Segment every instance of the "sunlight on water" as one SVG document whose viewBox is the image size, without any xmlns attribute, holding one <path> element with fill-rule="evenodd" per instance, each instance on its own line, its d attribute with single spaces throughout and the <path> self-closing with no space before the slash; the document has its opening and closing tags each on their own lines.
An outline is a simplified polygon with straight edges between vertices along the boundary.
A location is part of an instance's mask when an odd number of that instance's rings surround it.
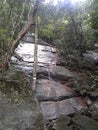
<svg viewBox="0 0 98 130">
<path fill-rule="evenodd" d="M 28 63 L 24 64 L 24 66 L 27 65 L 28 66 L 32 66 L 34 61 L 34 44 L 30 43 L 20 43 L 20 44 L 16 50 L 15 51 L 17 55 L 21 58 L 23 62 L 27 62 Z M 49 46 L 39 45 L 38 46 L 38 59 L 39 65 L 47 64 L 48 65 L 53 62 L 54 62 L 54 55 L 55 54 L 51 53 L 51 48 Z M 15 58 L 12 58 L 12 60 L 15 60 Z M 21 61 L 19 61 L 20 63 L 21 65 Z"/>
</svg>

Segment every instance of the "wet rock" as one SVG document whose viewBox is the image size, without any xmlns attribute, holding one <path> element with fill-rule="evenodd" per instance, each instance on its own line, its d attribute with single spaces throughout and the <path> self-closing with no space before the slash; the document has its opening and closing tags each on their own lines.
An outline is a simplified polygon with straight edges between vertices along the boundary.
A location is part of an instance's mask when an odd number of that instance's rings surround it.
<svg viewBox="0 0 98 130">
<path fill-rule="evenodd" d="M 62 81 L 63 80 L 67 80 L 73 78 L 73 79 L 76 78 L 76 74 L 74 74 L 64 67 L 62 66 L 50 66 L 48 67 L 40 67 L 37 73 L 38 77 L 41 77 L 41 75 L 48 76 L 46 77 L 50 76 L 52 78 L 57 79 Z"/>
<path fill-rule="evenodd" d="M 46 46 L 42 51 L 46 52 L 57 53 L 57 49 L 52 47 Z"/>
<path fill-rule="evenodd" d="M 15 64 L 19 61 L 18 60 L 16 57 L 12 56 L 11 59 L 10 63 Z"/>
<path fill-rule="evenodd" d="M 69 88 L 65 85 L 63 85 L 58 82 L 53 81 L 45 79 L 42 79 L 37 81 L 37 85 L 36 94 L 39 101 L 58 101 L 64 99 L 65 99 L 76 96 L 76 93 L 70 88 Z"/>
<path fill-rule="evenodd" d="M 30 68 L 31 70 L 32 71 L 34 59 L 34 52 L 31 50 L 34 50 L 34 44 L 31 43 L 27 44 L 29 43 L 24 43 L 20 42 L 20 43 L 16 49 L 15 52 L 14 57 L 17 57 L 15 58 L 12 57 L 11 62 L 11 64 L 13 64 L 17 65 L 17 67 L 23 70 L 26 70 L 27 72 L 26 68 L 27 70 L 27 67 L 32 67 Z M 38 45 L 38 65 L 45 66 L 51 64 L 56 64 L 55 55 L 55 54 L 51 52 L 51 47 L 42 45 Z"/>
<path fill-rule="evenodd" d="M 51 52 L 53 53 L 57 53 L 57 49 L 55 48 L 51 48 Z"/>
<path fill-rule="evenodd" d="M 54 119 L 63 114 L 64 115 L 70 115 L 75 113 L 75 112 L 79 111 L 84 108 L 86 108 L 86 103 L 85 99 L 84 99 L 80 97 L 75 97 L 77 98 L 72 98 L 61 101 L 55 102 L 51 101 L 45 102 L 41 102 L 40 104 L 42 112 L 43 115 L 45 119 Z"/>
</svg>

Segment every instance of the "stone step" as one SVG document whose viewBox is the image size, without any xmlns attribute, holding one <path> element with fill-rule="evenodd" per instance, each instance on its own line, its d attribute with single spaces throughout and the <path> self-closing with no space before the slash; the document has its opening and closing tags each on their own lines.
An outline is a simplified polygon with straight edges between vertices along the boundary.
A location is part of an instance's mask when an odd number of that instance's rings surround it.
<svg viewBox="0 0 98 130">
<path fill-rule="evenodd" d="M 41 102 L 40 105 L 43 116 L 45 120 L 50 120 L 58 118 L 60 115 L 69 115 L 73 114 L 78 111 L 84 108 L 85 109 L 87 104 L 85 99 L 81 97 L 76 97 L 68 99 L 61 101 L 55 102 L 53 101 Z"/>
<path fill-rule="evenodd" d="M 36 95 L 39 102 L 46 101 L 58 101 L 66 99 L 77 96 L 77 95 L 74 90 L 70 88 L 65 85 L 61 84 L 58 82 L 50 80 L 44 79 L 39 79 L 41 80 L 37 80 Z"/>
<path fill-rule="evenodd" d="M 78 76 L 74 73 L 73 73 L 64 67 L 62 66 L 56 66 L 51 64 L 50 66 L 44 67 L 39 67 L 37 73 L 37 77 L 39 78 L 43 78 L 43 76 L 45 76 L 49 77 L 49 76 L 53 79 L 64 81 L 70 79 L 76 79 L 77 77 Z"/>
</svg>

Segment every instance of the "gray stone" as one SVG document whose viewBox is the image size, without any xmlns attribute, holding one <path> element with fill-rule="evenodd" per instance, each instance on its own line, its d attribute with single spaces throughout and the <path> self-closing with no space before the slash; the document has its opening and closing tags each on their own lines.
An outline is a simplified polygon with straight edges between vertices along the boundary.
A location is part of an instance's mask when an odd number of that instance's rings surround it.
<svg viewBox="0 0 98 130">
<path fill-rule="evenodd" d="M 57 115 L 58 113 L 57 106 L 57 102 L 47 101 L 49 102 L 42 102 L 40 103 L 41 109 L 44 119 L 48 120 L 49 119 L 55 119 L 59 116 Z"/>
<path fill-rule="evenodd" d="M 59 102 L 59 112 L 60 116 L 61 114 L 65 115 L 69 115 L 81 110 L 81 109 L 85 108 L 87 104 L 86 103 L 86 102 L 83 98 L 79 97 L 74 97 L 76 98 L 72 98 L 65 100 Z"/>
<path fill-rule="evenodd" d="M 75 97 L 77 98 L 72 98 L 61 101 L 55 102 L 51 101 L 43 102 L 40 103 L 41 109 L 43 115 L 46 120 L 53 119 L 54 119 L 61 115 L 70 115 L 82 109 L 82 108 L 86 108 L 86 102 L 83 98 L 79 97 Z"/>
<path fill-rule="evenodd" d="M 57 49 L 55 48 L 51 48 L 51 52 L 53 53 L 57 53 Z"/>
<path fill-rule="evenodd" d="M 31 127 L 31 129 L 34 125 L 35 120 L 39 110 L 37 104 L 36 106 L 36 101 L 35 103 L 34 98 L 31 103 L 30 100 L 31 100 L 28 96 L 28 98 L 25 102 L 25 98 L 24 100 L 20 99 L 19 98 L 18 103 L 16 103 L 6 95 L 3 96 L 3 93 L 0 92 L 0 98 L 3 100 L 0 100 L 0 130 L 25 130 L 26 128 Z M 13 96 L 12 98 L 14 98 Z"/>
<path fill-rule="evenodd" d="M 39 77 L 40 79 L 41 75 L 47 76 L 49 79 L 49 77 L 63 81 L 62 80 L 64 81 L 72 78 L 74 79 L 78 76 L 74 73 L 73 73 L 64 67 L 62 66 L 57 66 L 53 65 L 55 66 L 44 67 L 40 67 L 37 72 L 38 77 Z"/>
<path fill-rule="evenodd" d="M 58 82 L 53 81 L 44 79 L 39 80 L 37 81 L 37 85 L 36 94 L 39 101 L 56 101 L 60 100 L 65 99 L 76 96 L 75 92 L 70 88 L 65 85 L 63 85 Z"/>
</svg>

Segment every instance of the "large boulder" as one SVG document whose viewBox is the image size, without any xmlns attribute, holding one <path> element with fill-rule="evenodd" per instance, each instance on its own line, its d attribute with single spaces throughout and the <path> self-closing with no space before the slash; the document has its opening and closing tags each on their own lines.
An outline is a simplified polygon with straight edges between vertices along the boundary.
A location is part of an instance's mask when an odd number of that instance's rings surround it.
<svg viewBox="0 0 98 130">
<path fill-rule="evenodd" d="M 54 102 L 54 101 L 41 102 L 40 104 L 42 113 L 44 118 L 47 120 L 55 119 L 61 115 L 69 115 L 73 114 L 78 111 L 82 109 L 82 108 L 86 108 L 86 102 L 83 98 L 79 97 L 75 97 L 77 98 L 71 98 L 66 100 Z"/>
<path fill-rule="evenodd" d="M 40 79 L 42 80 L 38 80 L 37 83 L 36 94 L 39 101 L 58 101 L 64 99 L 70 98 L 76 96 L 76 93 L 74 92 L 75 91 L 65 85 L 60 84 L 60 83 L 55 81 L 44 79 Z"/>
<path fill-rule="evenodd" d="M 39 78 L 41 78 L 46 76 L 47 78 L 51 78 L 63 81 L 70 79 L 73 79 L 71 78 L 75 79 L 77 77 L 75 73 L 73 73 L 64 67 L 62 66 L 49 66 L 47 67 L 40 67 L 37 72 L 38 79 Z"/>
<path fill-rule="evenodd" d="M 62 115 L 57 119 L 56 124 L 56 130 L 98 130 L 98 123 L 95 121 L 86 116 L 82 115 L 81 115 L 77 114 L 79 115 L 74 116 L 76 117 L 70 118 L 67 116 Z"/>
</svg>

